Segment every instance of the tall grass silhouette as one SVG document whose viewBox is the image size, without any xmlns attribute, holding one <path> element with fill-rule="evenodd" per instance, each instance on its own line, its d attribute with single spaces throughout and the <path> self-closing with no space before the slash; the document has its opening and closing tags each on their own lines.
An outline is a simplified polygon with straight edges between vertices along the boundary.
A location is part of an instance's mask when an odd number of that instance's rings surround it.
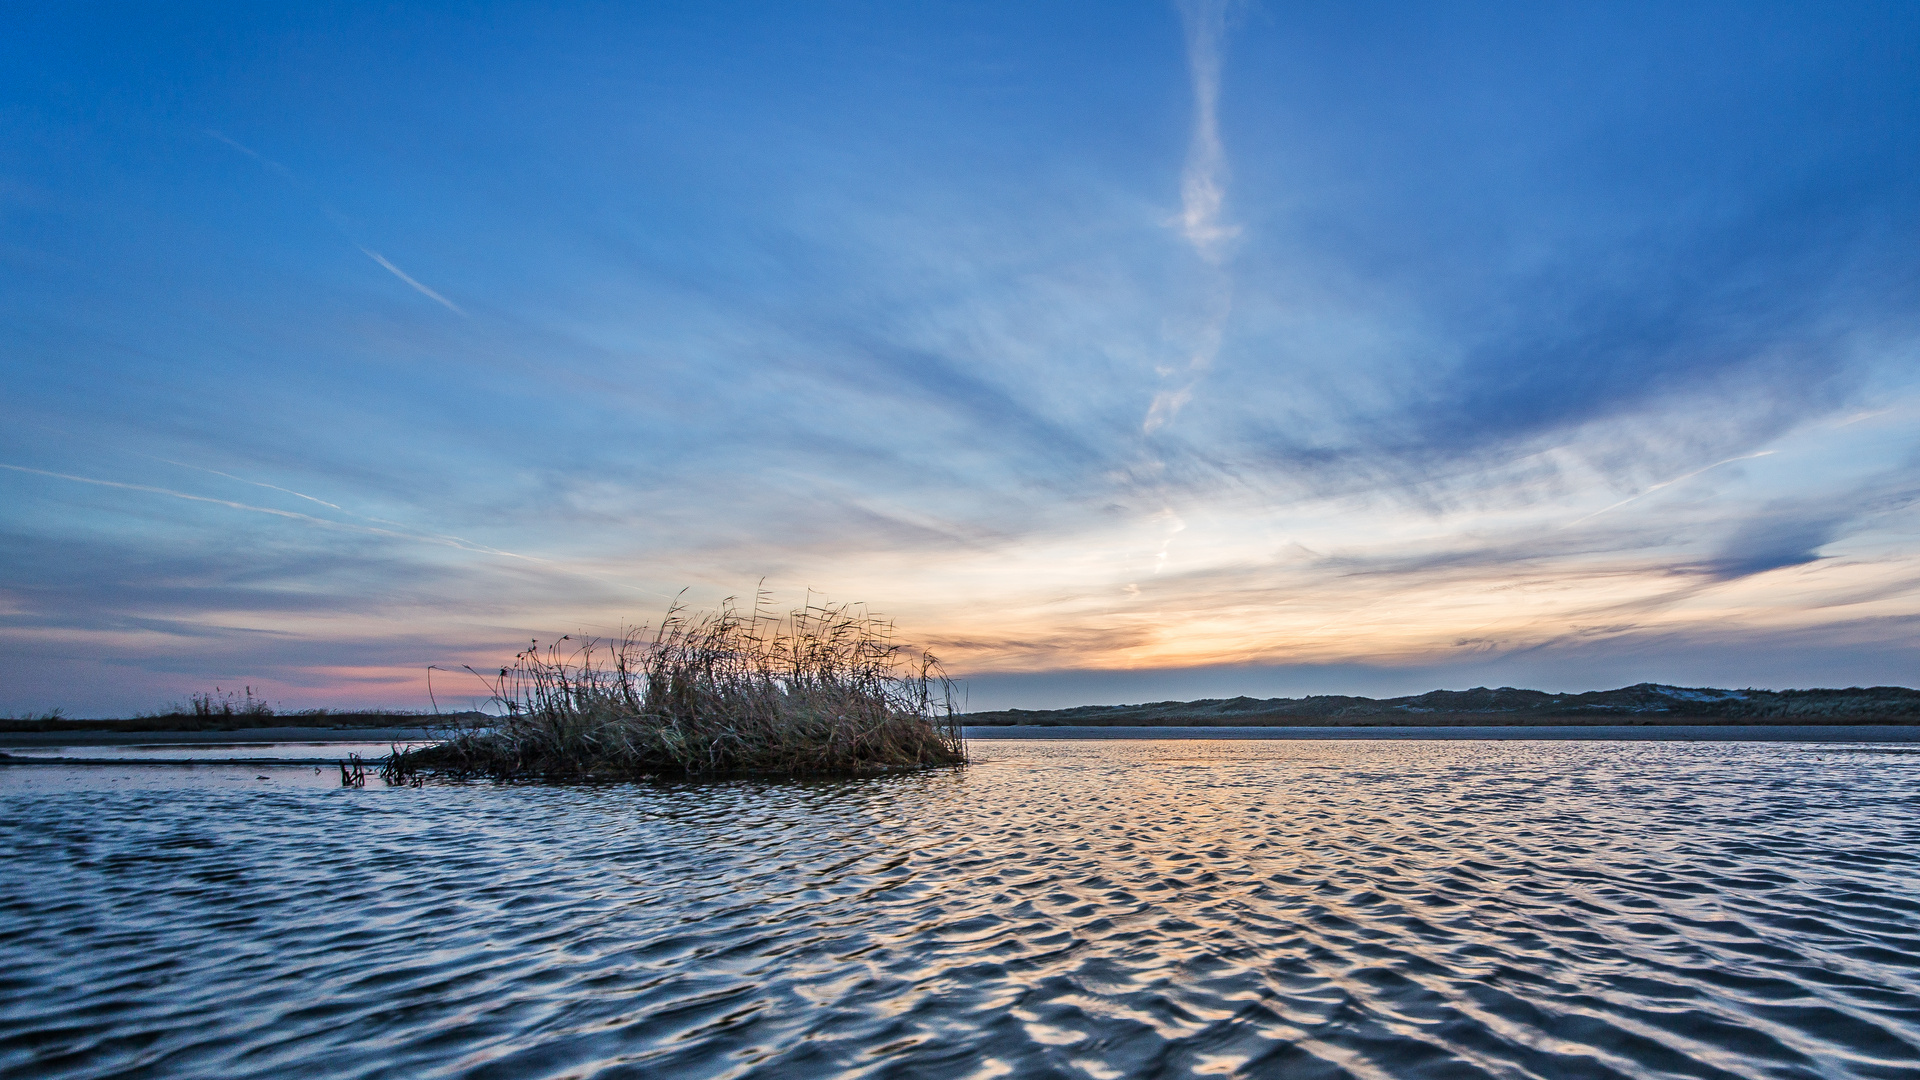
<svg viewBox="0 0 1920 1080">
<path fill-rule="evenodd" d="M 730 597 L 715 612 L 689 613 L 676 602 L 656 627 L 642 627 L 611 640 L 565 637 L 542 648 L 537 640 L 487 681 L 504 716 L 458 730 L 436 745 L 394 752 L 382 770 L 390 782 L 408 782 L 428 773 L 456 777 L 533 778 L 614 778 L 656 775 L 811 775 L 864 773 L 965 763 L 967 756 L 948 681 L 933 655 L 894 641 L 892 623 L 859 605 L 812 604 L 782 615 L 766 613 L 764 592 L 750 611 L 741 611 Z"/>
</svg>

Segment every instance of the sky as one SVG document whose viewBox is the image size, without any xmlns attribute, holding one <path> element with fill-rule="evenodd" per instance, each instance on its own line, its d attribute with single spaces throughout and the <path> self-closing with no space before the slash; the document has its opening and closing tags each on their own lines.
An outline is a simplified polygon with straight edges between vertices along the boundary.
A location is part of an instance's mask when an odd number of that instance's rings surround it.
<svg viewBox="0 0 1920 1080">
<path fill-rule="evenodd" d="M 1570 692 L 1644 682 L 1742 687 L 1915 684 L 1920 627 L 1920 8 L 1905 3 L 1097 3 L 14 5 L 0 24 L 0 714 L 127 715 L 213 688 L 251 687 L 281 708 L 429 705 L 466 707 L 486 694 L 459 666 L 493 667 L 531 639 L 607 632 L 731 595 L 864 602 L 945 661 L 971 709 L 1515 685 Z"/>
</svg>

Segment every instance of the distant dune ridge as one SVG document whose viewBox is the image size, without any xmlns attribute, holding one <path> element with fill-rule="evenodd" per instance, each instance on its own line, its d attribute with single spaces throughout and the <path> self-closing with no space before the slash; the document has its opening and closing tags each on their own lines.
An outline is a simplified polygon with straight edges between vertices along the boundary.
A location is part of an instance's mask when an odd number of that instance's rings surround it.
<svg viewBox="0 0 1920 1080">
<path fill-rule="evenodd" d="M 1689 688 L 1643 683 L 1612 690 L 1562 695 L 1509 687 L 1430 692 L 1413 696 L 1384 699 L 1336 695 L 1263 699 L 1243 697 L 1045 710 L 1015 709 L 965 714 L 961 721 L 969 726 L 1453 726 L 1636 724 L 1920 724 L 1920 691 L 1903 687 L 1785 690 Z"/>
<path fill-rule="evenodd" d="M 1643 683 L 1617 689 L 1576 694 L 1555 694 L 1509 687 L 1443 691 L 1386 699 L 1338 695 L 1261 699 L 1243 697 L 1043 710 L 1016 709 L 970 713 L 955 717 L 965 726 L 1301 726 L 1702 725 L 1837 725 L 1880 724 L 1920 725 L 1920 690 L 1901 687 L 1783 690 L 1692 688 Z M 114 720 L 82 720 L 55 717 L 0 719 L 0 732 L 80 732 L 241 731 L 258 728 L 357 728 L 473 726 L 493 720 L 489 714 L 473 711 L 433 715 L 409 711 L 311 712 L 200 717 L 175 713 Z"/>
</svg>

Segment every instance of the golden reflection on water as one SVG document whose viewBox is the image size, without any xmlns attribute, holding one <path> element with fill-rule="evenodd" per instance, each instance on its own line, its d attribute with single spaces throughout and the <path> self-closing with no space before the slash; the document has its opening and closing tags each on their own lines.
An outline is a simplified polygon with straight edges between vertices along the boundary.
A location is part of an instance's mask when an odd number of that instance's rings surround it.
<svg viewBox="0 0 1920 1080">
<path fill-rule="evenodd" d="M 0 1068 L 53 1076 L 99 1076 L 157 1066 L 205 1074 L 631 1076 L 1307 1075 L 1894 1075 L 1919 1063 L 1920 758 L 1825 753 L 1816 747 L 1749 744 L 980 740 L 972 768 L 859 782 L 624 785 L 569 788 L 483 784 L 341 791 L 285 783 L 224 786 L 213 770 L 182 770 L 174 787 L 111 788 L 92 773 L 0 786 L 0 840 L 13 855 L 0 889 L 0 968 L 18 992 L 0 997 Z"/>
</svg>

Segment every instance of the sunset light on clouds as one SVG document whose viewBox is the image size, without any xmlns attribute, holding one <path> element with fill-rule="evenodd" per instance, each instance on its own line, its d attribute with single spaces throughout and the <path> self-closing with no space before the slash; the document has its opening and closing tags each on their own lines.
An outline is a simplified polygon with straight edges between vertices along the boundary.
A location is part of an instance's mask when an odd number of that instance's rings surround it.
<svg viewBox="0 0 1920 1080">
<path fill-rule="evenodd" d="M 0 65 L 0 282 L 0 710 L 121 713 L 242 681 L 289 705 L 427 705 L 425 669 L 493 665 L 531 638 L 603 633 L 732 594 L 867 601 L 947 661 L 975 708 L 1511 684 L 1578 691 L 1642 680 L 1729 687 L 1913 683 L 1920 635 L 1920 14 L 1909 6 L 1697 5 L 1489 7 L 1198 2 L 1174 5 L 780 5 L 326 10 L 51 7 L 10 17 Z"/>
</svg>

